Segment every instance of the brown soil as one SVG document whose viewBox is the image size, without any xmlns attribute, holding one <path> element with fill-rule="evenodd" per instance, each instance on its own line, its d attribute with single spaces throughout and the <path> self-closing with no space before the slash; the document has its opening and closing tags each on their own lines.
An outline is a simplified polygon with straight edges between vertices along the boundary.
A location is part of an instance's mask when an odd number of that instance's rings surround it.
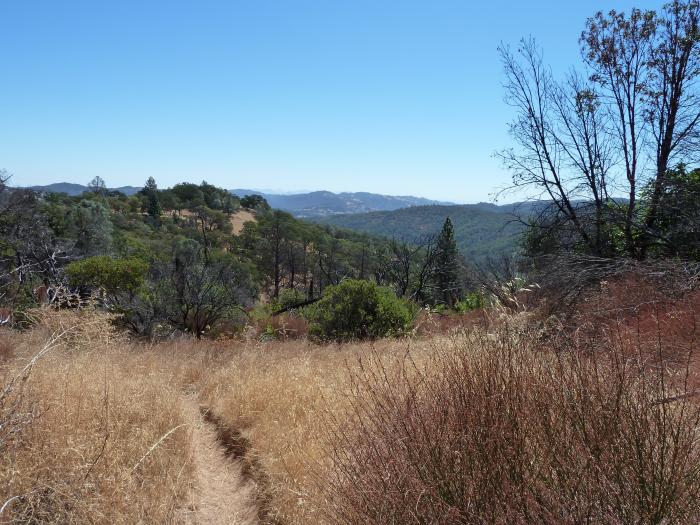
<svg viewBox="0 0 700 525">
<path fill-rule="evenodd" d="M 192 488 L 190 505 L 183 522 L 190 524 L 226 524 L 251 525 L 260 523 L 258 516 L 258 505 L 256 499 L 258 491 L 255 481 L 243 473 L 241 461 L 232 456 L 218 438 L 216 426 L 203 417 L 195 398 L 187 395 L 182 402 L 182 408 L 191 425 L 193 454 L 197 484 Z"/>
</svg>

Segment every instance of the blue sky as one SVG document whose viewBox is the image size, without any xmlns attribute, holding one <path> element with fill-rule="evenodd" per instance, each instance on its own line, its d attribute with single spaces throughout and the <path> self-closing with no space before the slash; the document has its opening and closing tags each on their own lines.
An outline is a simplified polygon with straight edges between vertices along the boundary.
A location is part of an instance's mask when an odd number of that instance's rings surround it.
<svg viewBox="0 0 700 525">
<path fill-rule="evenodd" d="M 42 1 L 0 2 L 0 167 L 10 171 L 16 186 L 64 181 L 85 183 L 98 174 L 111 186 L 140 185 L 152 174 L 162 188 L 181 181 L 206 181 L 223 187 L 268 188 L 287 192 L 299 190 L 363 191 L 420 196 L 460 202 L 487 201 L 496 189 L 508 184 L 509 176 L 491 154 L 508 144 L 507 123 L 512 115 L 502 99 L 502 74 L 497 52 L 499 42 L 516 43 L 521 36 L 534 35 L 554 68 L 562 71 L 578 60 L 578 38 L 586 17 L 598 10 L 659 7 L 657 2 L 616 0 L 582 2 L 520 1 L 253 0 L 249 1 Z"/>
</svg>

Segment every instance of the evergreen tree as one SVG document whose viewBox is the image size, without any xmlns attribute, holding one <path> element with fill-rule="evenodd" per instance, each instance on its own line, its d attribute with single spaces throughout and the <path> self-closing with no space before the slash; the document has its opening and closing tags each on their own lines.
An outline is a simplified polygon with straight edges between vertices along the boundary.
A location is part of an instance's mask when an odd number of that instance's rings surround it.
<svg viewBox="0 0 700 525">
<path fill-rule="evenodd" d="M 143 189 L 143 192 L 147 194 L 150 193 L 154 193 L 158 190 L 157 185 L 155 180 L 151 175 L 147 180 L 145 185 Z"/>
<path fill-rule="evenodd" d="M 142 191 L 142 193 L 146 195 L 147 199 L 147 212 L 150 217 L 156 220 L 160 219 L 161 212 L 162 210 L 158 195 L 157 185 L 153 177 L 149 177 Z"/>
<path fill-rule="evenodd" d="M 445 221 L 442 229 L 437 240 L 434 257 L 434 277 L 437 301 L 452 307 L 458 298 L 459 290 L 459 265 L 458 256 L 459 254 L 454 237 L 454 233 L 453 226 L 449 217 Z"/>
</svg>

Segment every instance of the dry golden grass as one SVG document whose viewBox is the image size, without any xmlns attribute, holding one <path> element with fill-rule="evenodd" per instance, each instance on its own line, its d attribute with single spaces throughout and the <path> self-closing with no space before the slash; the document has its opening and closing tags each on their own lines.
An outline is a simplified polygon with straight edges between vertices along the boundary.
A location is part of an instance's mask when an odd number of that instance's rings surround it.
<svg viewBox="0 0 700 525">
<path fill-rule="evenodd" d="M 6 504 L 0 519 L 21 523 L 165 523 L 175 519 L 187 495 L 191 481 L 190 436 L 179 407 L 178 385 L 165 360 L 157 354 L 120 345 L 107 320 L 100 316 L 60 312 L 47 315 L 46 323 L 27 333 L 12 336 L 16 358 L 5 362 L 2 373 L 6 385 L 42 347 L 37 343 L 53 330 L 68 331 L 40 358 L 25 377 L 20 376 L 0 406 L 0 419 L 12 423 L 4 430 L 5 445 L 0 455 L 0 507 Z M 173 429 L 177 429 L 160 442 L 161 438 Z"/>
<path fill-rule="evenodd" d="M 229 217 L 229 221 L 232 227 L 232 231 L 233 235 L 239 235 L 243 229 L 246 222 L 255 222 L 256 220 L 255 214 L 251 211 L 246 209 L 239 209 Z M 194 217 L 195 213 L 190 210 L 179 210 L 178 215 L 182 217 Z"/>
<path fill-rule="evenodd" d="M 230 221 L 232 227 L 232 231 L 234 235 L 239 235 L 243 229 L 246 222 L 256 222 L 256 217 L 250 210 L 241 209 L 232 214 Z"/>
<path fill-rule="evenodd" d="M 229 362 L 206 377 L 201 386 L 200 401 L 232 428 L 237 429 L 252 446 L 247 456 L 254 469 L 263 474 L 263 503 L 267 508 L 267 521 L 288 524 L 322 523 L 318 499 L 321 495 L 318 476 L 326 462 L 326 426 L 332 417 L 341 417 L 348 409 L 351 372 L 359 368 L 363 359 L 370 355 L 379 356 L 387 370 L 399 366 L 409 352 L 418 363 L 428 351 L 429 343 L 406 340 L 387 340 L 371 343 L 318 346 L 305 341 L 292 341 L 251 346 L 231 357 Z"/>
<path fill-rule="evenodd" d="M 331 406 L 340 411 L 346 384 L 346 361 L 354 362 L 370 345 L 353 345 L 342 348 L 316 346 L 304 341 L 277 343 L 196 341 L 184 339 L 152 345 L 132 343 L 112 328 L 108 317 L 90 312 L 45 311 L 33 312 L 36 327 L 21 334 L 7 332 L 0 340 L 5 358 L 0 363 L 0 378 L 5 382 L 24 366 L 53 334 L 65 332 L 55 346 L 38 361 L 16 395 L 17 411 L 27 422 L 8 443 L 0 468 L 0 506 L 11 500 L 1 517 L 19 521 L 91 523 L 152 523 L 197 521 L 190 508 L 196 468 L 193 464 L 191 418 L 181 404 L 184 397 L 199 393 L 199 400 L 230 427 L 243 433 L 254 447 L 246 454 L 245 463 L 259 485 L 260 517 L 289 523 L 307 523 L 312 508 L 306 500 L 312 496 L 309 464 L 321 459 L 321 416 Z M 393 343 L 378 343 L 391 356 Z"/>
<path fill-rule="evenodd" d="M 68 330 L 0 404 L 0 421 L 10 422 L 0 433 L 6 444 L 0 455 L 0 506 L 9 501 L 0 521 L 74 523 L 190 523 L 225 515 L 257 515 L 263 522 L 294 525 L 312 523 L 539 523 L 580 522 L 586 515 L 607 523 L 637 522 L 688 523 L 700 515 L 700 469 L 696 430 L 700 414 L 693 397 L 663 401 L 679 394 L 692 378 L 656 365 L 654 357 L 634 355 L 634 348 L 617 348 L 612 340 L 595 348 L 611 350 L 610 356 L 590 361 L 585 341 L 541 340 L 518 318 L 510 330 L 492 326 L 446 336 L 321 346 L 300 339 L 280 342 L 178 340 L 152 345 L 132 343 L 113 330 L 107 317 L 88 312 L 40 312 L 37 326 L 25 333 L 0 333 L 0 381 L 6 385 L 54 333 Z M 244 475 L 254 480 L 240 491 L 253 492 L 230 505 L 257 505 L 258 509 L 219 508 L 211 493 L 192 499 L 193 490 L 217 486 L 222 470 L 207 483 L 200 478 L 210 470 L 196 461 L 230 461 L 239 460 Z M 205 410 L 206 430 L 196 434 L 194 398 Z M 218 450 L 215 437 L 226 447 Z"/>
<path fill-rule="evenodd" d="M 343 402 L 340 392 L 343 386 L 345 360 L 350 352 L 340 352 L 336 349 L 314 347 L 305 342 L 271 343 L 246 349 L 223 367 L 213 372 L 203 383 L 199 401 L 230 426 L 239 431 L 252 447 L 246 455 L 256 475 L 264 474 L 258 481 L 262 486 L 261 504 L 265 505 L 268 521 L 287 523 L 313 523 L 313 506 L 309 504 L 310 492 L 309 463 L 318 460 L 321 453 L 319 441 L 321 420 L 320 416 L 331 405 L 340 410 Z"/>
</svg>

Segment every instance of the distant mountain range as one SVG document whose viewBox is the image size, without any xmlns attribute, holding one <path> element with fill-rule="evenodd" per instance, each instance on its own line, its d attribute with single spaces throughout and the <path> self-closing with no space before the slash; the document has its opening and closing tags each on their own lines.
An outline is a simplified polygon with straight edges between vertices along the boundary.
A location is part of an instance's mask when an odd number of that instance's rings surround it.
<svg viewBox="0 0 700 525">
<path fill-rule="evenodd" d="M 77 196 L 88 190 L 88 186 L 84 185 L 64 182 L 42 185 L 31 186 L 28 188 L 38 192 L 64 193 L 72 196 Z M 142 189 L 142 187 L 126 186 L 114 188 L 109 189 L 119 191 L 127 195 L 133 195 Z"/>
<path fill-rule="evenodd" d="M 412 196 L 392 196 L 361 192 L 353 192 L 335 193 L 327 191 L 316 191 L 307 193 L 291 194 L 276 194 L 244 189 L 232 189 L 232 193 L 241 196 L 254 194 L 263 196 L 273 208 L 287 211 L 297 217 L 302 218 L 309 218 L 331 216 L 339 214 L 353 214 L 377 211 L 389 211 L 416 206 L 427 205 L 440 205 L 453 204 Z"/>
<path fill-rule="evenodd" d="M 311 219 L 316 222 L 387 237 L 413 241 L 423 235 L 438 234 L 447 216 L 453 224 L 456 242 L 461 253 L 469 260 L 476 262 L 482 262 L 490 256 L 495 257 L 516 252 L 524 226 L 517 218 L 529 216 L 538 204 L 534 203 L 523 203 L 499 205 L 484 203 L 466 205 L 418 206 L 385 212 L 339 215 Z"/>
<path fill-rule="evenodd" d="M 235 189 L 230 191 L 239 196 L 254 195 L 261 195 L 266 199 L 272 208 L 283 210 L 301 218 L 320 217 L 341 214 L 362 213 L 376 211 L 388 211 L 415 206 L 437 204 L 452 204 L 413 196 L 389 196 L 364 192 L 346 193 L 334 193 L 326 191 L 318 191 L 294 194 L 277 194 L 245 189 Z M 30 189 L 43 192 L 65 193 L 72 196 L 79 195 L 88 189 L 86 185 L 62 182 L 41 186 L 31 186 Z M 113 189 L 128 195 L 132 195 L 143 189 L 140 187 L 124 186 Z"/>
</svg>

